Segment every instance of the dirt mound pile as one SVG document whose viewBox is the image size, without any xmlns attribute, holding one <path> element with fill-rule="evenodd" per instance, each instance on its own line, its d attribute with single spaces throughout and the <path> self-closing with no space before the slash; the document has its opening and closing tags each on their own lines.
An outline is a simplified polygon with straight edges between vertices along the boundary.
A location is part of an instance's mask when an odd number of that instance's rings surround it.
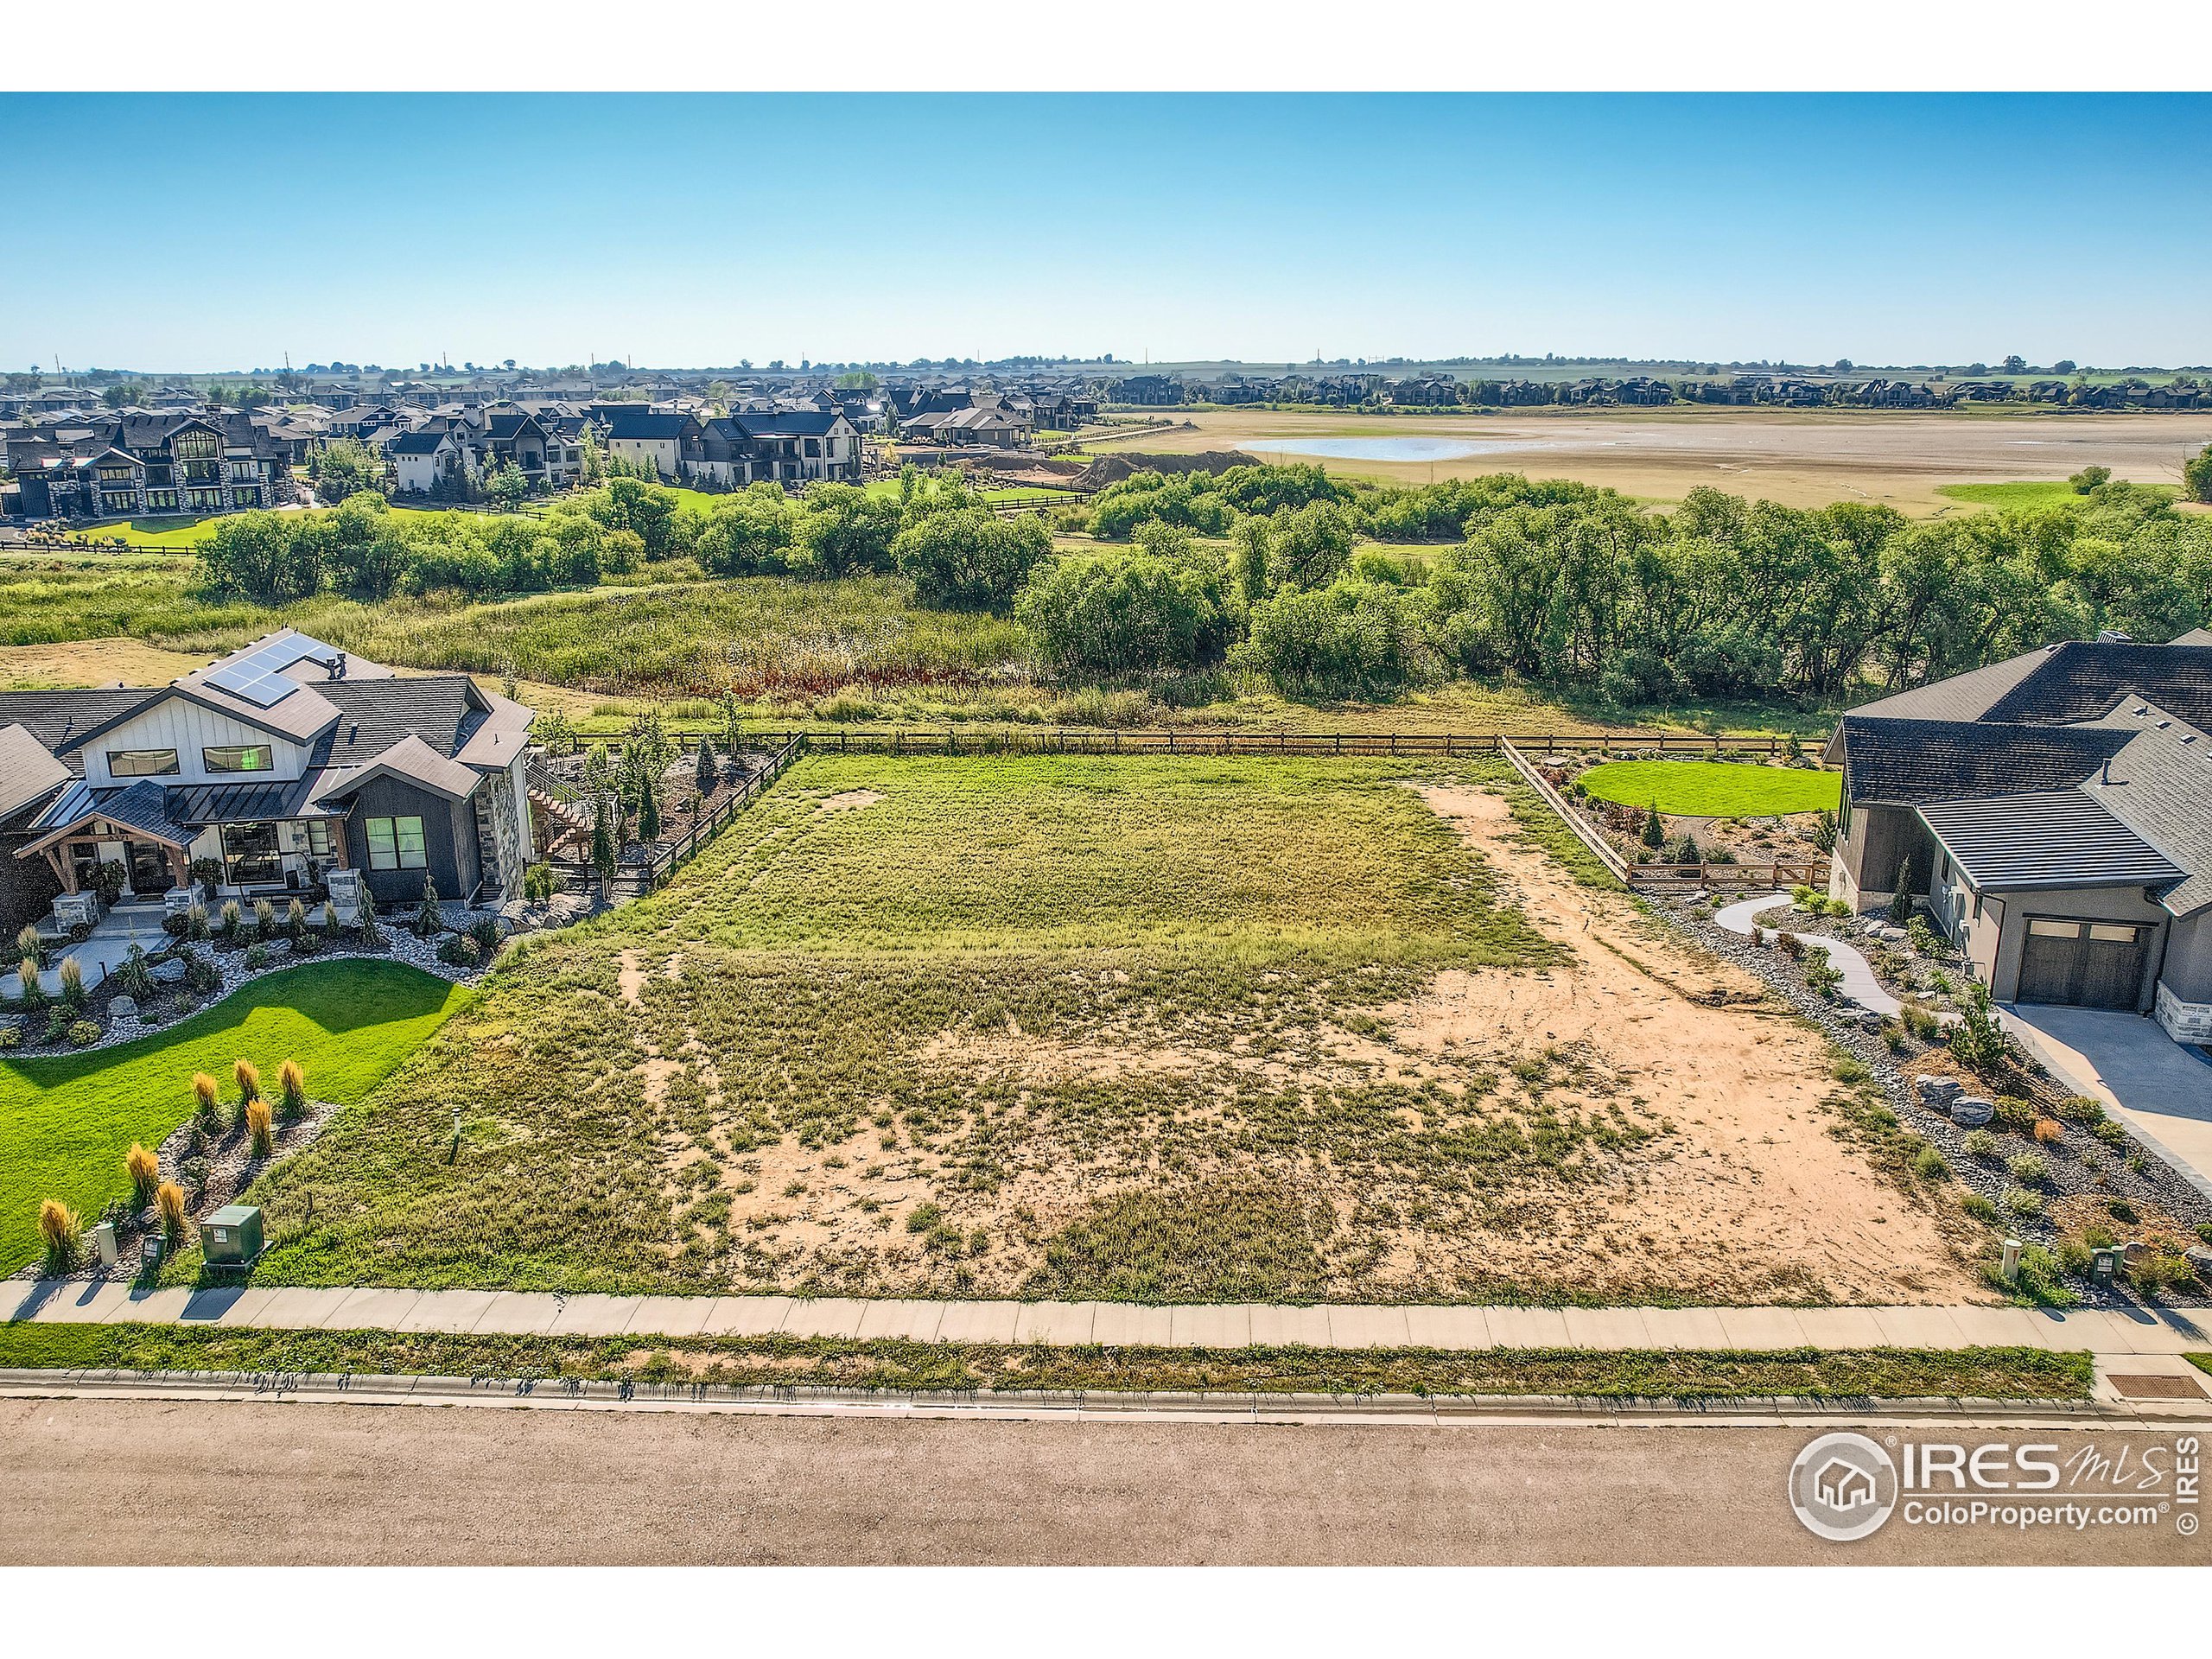
<svg viewBox="0 0 2212 1659">
<path fill-rule="evenodd" d="M 1080 487 L 1095 490 L 1126 479 L 1137 472 L 1152 471 L 1170 474 L 1200 472 L 1219 474 L 1236 467 L 1262 465 L 1260 458 L 1243 451 L 1204 451 L 1194 454 L 1148 454 L 1138 452 L 1117 452 L 1096 457 L 1073 481 Z"/>
</svg>

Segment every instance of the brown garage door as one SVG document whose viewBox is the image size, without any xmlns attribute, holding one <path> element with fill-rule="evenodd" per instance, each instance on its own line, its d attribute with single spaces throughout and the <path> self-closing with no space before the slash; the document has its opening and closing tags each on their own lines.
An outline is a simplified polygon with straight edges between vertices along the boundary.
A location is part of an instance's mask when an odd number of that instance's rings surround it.
<svg viewBox="0 0 2212 1659">
<path fill-rule="evenodd" d="M 2146 945 L 2145 929 L 2126 924 L 2081 922 L 2067 918 L 2034 918 L 2029 920 L 2018 994 L 2022 1001 L 2068 1004 L 2104 1008 L 2133 1008 L 2138 1005 Z"/>
</svg>

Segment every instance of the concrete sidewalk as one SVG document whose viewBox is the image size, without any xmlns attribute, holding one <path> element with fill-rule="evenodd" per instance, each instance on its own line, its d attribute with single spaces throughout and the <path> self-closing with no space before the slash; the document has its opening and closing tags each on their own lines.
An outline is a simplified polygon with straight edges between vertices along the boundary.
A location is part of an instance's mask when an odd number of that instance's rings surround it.
<svg viewBox="0 0 2212 1659">
<path fill-rule="evenodd" d="M 1883 988 L 1863 954 L 1848 943 L 1819 935 L 1806 935 L 1808 941 L 1828 951 L 1829 963 L 1841 974 L 1840 993 L 1863 1007 L 1886 1018 L 1897 1014 L 1903 1004 Z M 1747 938 L 1753 932 L 1754 918 L 1765 911 L 1790 901 L 1787 892 L 1751 896 L 1715 912 L 1714 924 L 1725 931 Z M 1769 931 L 1790 931 L 1786 925 Z"/>
<path fill-rule="evenodd" d="M 1964 1306 L 1636 1308 L 1605 1309 L 1412 1306 L 1144 1306 L 1106 1302 L 811 1299 L 771 1296 L 625 1296 L 471 1290 L 276 1287 L 139 1290 L 121 1283 L 12 1281 L 0 1292 L 0 1319 L 53 1323 L 156 1323 L 286 1330 L 314 1329 L 659 1338 L 733 1335 L 1010 1344 L 1142 1345 L 1211 1349 L 1279 1346 L 1471 1350 L 1511 1348 L 1742 1350 L 2026 1346 L 2111 1355 L 2168 1355 L 2212 1350 L 2212 1314 Z"/>
</svg>

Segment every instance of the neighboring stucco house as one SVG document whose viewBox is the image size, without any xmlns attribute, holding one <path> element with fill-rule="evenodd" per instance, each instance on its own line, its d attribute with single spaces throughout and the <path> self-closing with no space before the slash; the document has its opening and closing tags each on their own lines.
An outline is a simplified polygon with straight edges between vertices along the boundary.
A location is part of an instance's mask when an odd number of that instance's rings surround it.
<svg viewBox="0 0 2212 1659">
<path fill-rule="evenodd" d="M 2075 1004 L 2152 1014 L 2177 1041 L 2212 1042 L 2212 632 L 2199 630 L 2166 645 L 2145 645 L 2109 634 L 2094 642 L 2066 642 L 1859 707 L 1841 720 L 1825 757 L 1844 771 L 1842 826 L 1832 858 L 1831 894 L 1862 911 L 1888 906 L 1902 875 L 1998 1001 Z"/>
<path fill-rule="evenodd" d="M 317 894 L 335 870 L 353 869 L 383 907 L 416 902 L 429 876 L 443 899 L 490 904 L 518 896 L 531 845 L 524 765 L 532 710 L 479 689 L 467 675 L 403 677 L 287 629 L 162 687 L 0 693 L 0 926 L 8 935 L 54 905 L 57 917 L 81 905 L 67 897 L 100 887 L 103 865 L 129 899 L 166 901 L 205 874 L 213 898 Z"/>
</svg>

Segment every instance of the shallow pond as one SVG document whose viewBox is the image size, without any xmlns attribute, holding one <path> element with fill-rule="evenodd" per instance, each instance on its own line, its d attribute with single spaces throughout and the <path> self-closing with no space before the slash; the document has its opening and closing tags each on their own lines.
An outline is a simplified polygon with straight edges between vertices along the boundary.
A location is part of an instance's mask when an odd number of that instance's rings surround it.
<svg viewBox="0 0 2212 1659">
<path fill-rule="evenodd" d="M 1478 441 L 1432 436 L 1351 437 L 1290 437 L 1240 439 L 1230 447 L 1255 453 L 1295 454 L 1334 459 L 1419 462 L 1456 460 L 1477 454 L 1508 452 L 1542 447 L 1537 441 Z"/>
</svg>

